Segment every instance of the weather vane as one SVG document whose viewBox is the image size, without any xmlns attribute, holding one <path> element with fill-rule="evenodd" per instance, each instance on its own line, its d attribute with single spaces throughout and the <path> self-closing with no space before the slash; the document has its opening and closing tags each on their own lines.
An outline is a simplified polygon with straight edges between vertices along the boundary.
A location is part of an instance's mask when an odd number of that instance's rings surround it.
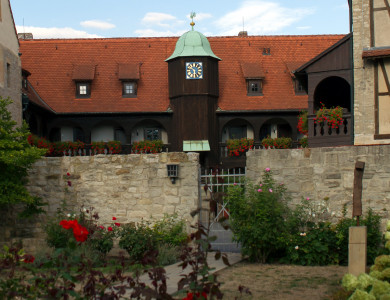
<svg viewBox="0 0 390 300">
<path fill-rule="evenodd" d="M 192 26 L 192 30 L 194 30 L 194 28 L 193 28 L 195 24 L 193 20 L 194 18 L 195 16 L 196 18 L 196 13 L 195 12 L 191 12 L 190 15 L 191 20 L 192 18 L 192 22 L 189 24 Z"/>
</svg>

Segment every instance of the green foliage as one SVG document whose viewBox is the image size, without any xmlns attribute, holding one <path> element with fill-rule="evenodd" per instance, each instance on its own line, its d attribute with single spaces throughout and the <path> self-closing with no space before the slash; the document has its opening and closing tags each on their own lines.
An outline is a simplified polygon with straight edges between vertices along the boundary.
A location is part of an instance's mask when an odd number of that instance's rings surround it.
<svg viewBox="0 0 390 300">
<path fill-rule="evenodd" d="M 286 256 L 284 259 L 290 263 L 302 265 L 321 265 L 338 264 L 338 254 L 336 242 L 337 242 L 336 234 L 330 223 L 320 222 L 310 227 L 306 232 L 292 234 L 286 250 Z"/>
<path fill-rule="evenodd" d="M 306 137 L 304 137 L 300 139 L 299 142 L 301 144 L 302 148 L 307 148 L 308 146 L 308 138 Z"/>
<path fill-rule="evenodd" d="M 155 232 L 145 222 L 141 222 L 137 224 L 133 223 L 126 224 L 122 226 L 122 230 L 119 234 L 120 239 L 119 241 L 119 245 L 122 249 L 126 250 L 132 260 L 135 261 L 140 262 L 148 252 L 156 250 L 157 246 L 157 238 Z"/>
<path fill-rule="evenodd" d="M 276 138 L 272 138 L 268 136 L 268 137 L 263 139 L 262 142 L 262 146 L 266 148 L 266 149 L 270 148 L 281 149 L 288 149 L 292 147 L 292 139 L 290 138 L 284 137 Z"/>
<path fill-rule="evenodd" d="M 249 182 L 243 187 L 236 185 L 229 188 L 227 195 L 228 206 L 231 216 L 231 226 L 234 234 L 234 238 L 237 242 L 241 243 L 243 254 L 248 256 L 251 261 L 262 262 L 266 262 L 269 256 L 284 248 L 288 231 L 285 220 L 288 214 L 288 209 L 285 196 L 285 187 L 275 183 L 269 167 L 264 172 L 261 185 L 255 185 Z"/>
<path fill-rule="evenodd" d="M 332 128 L 333 128 L 337 129 L 343 122 L 343 108 L 339 106 L 330 108 L 326 108 L 324 104 L 325 103 L 320 102 L 321 106 L 321 108 L 316 112 L 316 116 L 314 120 L 316 124 L 324 124 L 325 122 Z"/>
<path fill-rule="evenodd" d="M 363 226 L 367 226 L 367 264 L 373 264 L 375 257 L 384 252 L 383 248 L 381 247 L 383 243 L 383 235 L 380 229 L 381 217 L 373 212 L 371 208 L 369 208 L 367 214 L 360 219 L 360 224 Z M 355 219 L 344 218 L 339 221 L 336 226 L 337 238 L 337 245 L 340 253 L 339 258 L 339 264 L 343 265 L 347 265 L 348 261 L 348 254 L 349 232 L 349 227 L 358 225 L 357 224 Z"/>
<path fill-rule="evenodd" d="M 28 205 L 24 215 L 27 216 L 36 212 L 40 213 L 44 211 L 37 204 L 43 204 L 38 198 L 30 195 L 24 185 L 27 181 L 27 171 L 35 161 L 45 154 L 46 150 L 33 147 L 28 143 L 29 130 L 25 121 L 21 127 L 16 127 L 16 122 L 12 120 L 11 115 L 7 108 L 12 102 L 9 98 L 5 99 L 0 97 L 0 186 L 0 209 L 4 209 L 10 205 L 21 203 L 25 205 Z"/>
<path fill-rule="evenodd" d="M 229 156 L 239 156 L 244 153 L 253 148 L 254 143 L 253 139 L 246 138 L 242 138 L 240 139 L 231 139 L 227 140 L 227 147 Z"/>
<path fill-rule="evenodd" d="M 160 244 L 166 244 L 174 246 L 183 246 L 187 241 L 187 236 L 184 219 L 179 219 L 177 212 L 176 214 L 169 215 L 165 214 L 163 218 L 155 222 L 153 226 L 153 230 L 156 236 L 157 240 Z"/>
</svg>

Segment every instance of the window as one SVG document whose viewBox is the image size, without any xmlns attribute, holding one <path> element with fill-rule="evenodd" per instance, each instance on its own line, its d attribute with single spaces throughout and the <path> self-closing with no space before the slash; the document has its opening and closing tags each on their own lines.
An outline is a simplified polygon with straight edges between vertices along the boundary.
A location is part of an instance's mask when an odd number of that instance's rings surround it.
<svg viewBox="0 0 390 300">
<path fill-rule="evenodd" d="M 247 80 L 247 95 L 250 96 L 262 95 L 262 80 L 258 79 L 259 80 Z"/>
<path fill-rule="evenodd" d="M 293 82 L 294 86 L 295 94 L 305 95 L 306 93 L 306 92 L 303 86 L 300 81 L 295 78 L 294 77 Z"/>
<path fill-rule="evenodd" d="M 233 126 L 228 128 L 229 135 L 229 139 L 237 139 L 246 138 L 247 136 L 247 130 L 246 126 Z"/>
<path fill-rule="evenodd" d="M 136 97 L 136 83 L 134 82 L 123 82 L 123 88 L 122 93 L 123 97 Z"/>
<path fill-rule="evenodd" d="M 76 97 L 79 98 L 88 98 L 91 96 L 90 83 L 88 82 L 80 82 L 76 83 Z"/>
<path fill-rule="evenodd" d="M 161 139 L 161 133 L 159 128 L 145 128 L 144 131 L 144 139 L 147 140 L 157 140 Z"/>
<path fill-rule="evenodd" d="M 7 87 L 11 87 L 11 66 L 8 62 L 6 65 L 7 70 L 6 68 L 7 76 Z"/>
</svg>

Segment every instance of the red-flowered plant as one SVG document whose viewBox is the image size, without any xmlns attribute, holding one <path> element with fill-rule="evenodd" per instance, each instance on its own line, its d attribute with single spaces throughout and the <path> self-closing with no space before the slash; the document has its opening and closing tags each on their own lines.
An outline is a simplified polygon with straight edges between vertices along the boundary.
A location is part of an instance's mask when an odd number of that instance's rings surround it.
<svg viewBox="0 0 390 300">
<path fill-rule="evenodd" d="M 203 299 L 207 300 L 207 294 L 205 292 L 199 293 L 195 293 L 195 296 L 194 293 L 189 292 L 186 297 L 181 300 L 188 300 Z"/>
<path fill-rule="evenodd" d="M 336 129 L 341 125 L 343 124 L 343 108 L 339 106 L 330 108 L 326 108 L 324 104 L 325 103 L 320 102 L 321 106 L 321 107 L 316 113 L 316 117 L 314 118 L 315 124 L 319 124 L 320 125 L 327 123 L 331 128 Z"/>
<path fill-rule="evenodd" d="M 73 229 L 73 234 L 75 239 L 79 242 L 84 242 L 87 240 L 88 236 L 89 233 L 87 229 L 79 224 L 78 225 L 78 221 L 76 219 L 74 220 L 62 220 L 59 224 L 65 229 Z"/>
<path fill-rule="evenodd" d="M 227 140 L 227 144 L 228 154 L 230 156 L 239 156 L 243 153 L 247 152 L 248 150 L 253 148 L 254 140 L 249 138 L 243 138 L 241 139 L 231 139 Z"/>
<path fill-rule="evenodd" d="M 108 142 L 107 143 L 107 147 L 110 153 L 112 154 L 116 154 L 121 153 L 122 148 L 121 146 L 121 142 L 119 141 L 110 141 Z"/>
<path fill-rule="evenodd" d="M 163 143 L 162 140 L 156 140 L 148 141 L 150 140 L 145 140 L 143 141 L 135 142 L 133 143 L 132 148 L 133 152 L 138 153 L 160 153 L 162 150 Z"/>
<path fill-rule="evenodd" d="M 267 137 L 262 140 L 262 146 L 266 149 L 270 148 L 279 149 L 288 149 L 292 147 L 292 140 L 293 139 L 284 137 L 278 138 L 273 138 Z"/>
<path fill-rule="evenodd" d="M 308 131 L 308 112 L 306 111 L 301 111 L 298 117 L 298 123 L 297 128 L 300 133 L 304 135 L 307 135 Z"/>
</svg>

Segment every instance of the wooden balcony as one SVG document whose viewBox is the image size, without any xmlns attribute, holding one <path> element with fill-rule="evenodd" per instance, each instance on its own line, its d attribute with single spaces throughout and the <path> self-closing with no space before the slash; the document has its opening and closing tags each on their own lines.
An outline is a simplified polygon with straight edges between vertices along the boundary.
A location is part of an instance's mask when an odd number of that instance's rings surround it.
<svg viewBox="0 0 390 300">
<path fill-rule="evenodd" d="M 326 121 L 322 124 L 315 124 L 314 117 L 315 119 L 316 115 L 309 115 L 308 118 L 308 143 L 309 147 L 327 147 L 347 145 L 352 145 L 352 140 L 353 132 L 352 125 L 351 112 L 343 112 L 343 123 L 337 128 L 332 128 Z"/>
</svg>

